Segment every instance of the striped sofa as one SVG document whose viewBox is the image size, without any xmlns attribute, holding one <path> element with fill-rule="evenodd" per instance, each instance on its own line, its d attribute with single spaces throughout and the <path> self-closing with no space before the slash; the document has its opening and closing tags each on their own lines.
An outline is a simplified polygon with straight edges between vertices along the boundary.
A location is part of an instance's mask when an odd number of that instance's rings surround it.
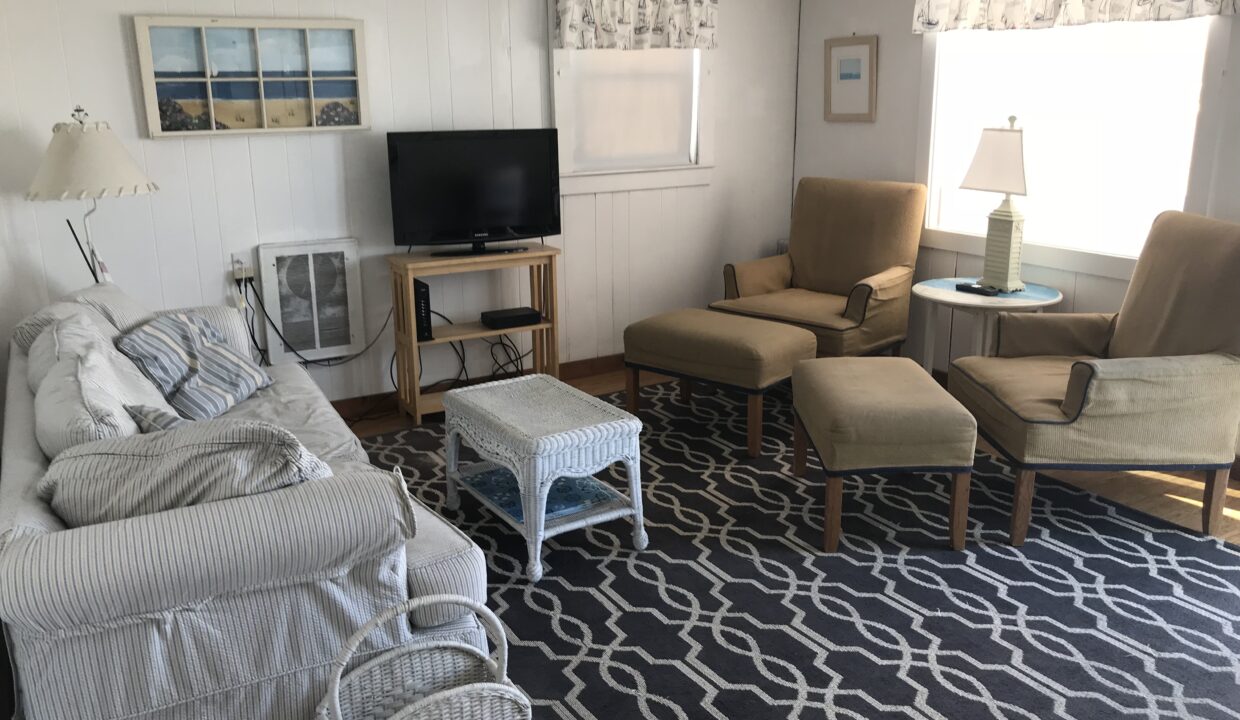
<svg viewBox="0 0 1240 720">
<path fill-rule="evenodd" d="M 452 592 L 486 603 L 486 565 L 481 550 L 461 532 L 397 488 L 390 475 L 370 466 L 357 439 L 300 365 L 270 368 L 273 384 L 230 410 L 224 417 L 260 419 L 284 426 L 336 473 L 332 477 L 274 492 L 68 530 L 34 491 L 48 466 L 34 432 L 34 398 L 26 381 L 28 356 L 16 341 L 10 347 L 0 480 L 0 607 L 21 718 L 179 719 L 218 718 L 309 719 L 325 688 L 329 661 L 353 632 L 382 609 L 411 597 Z M 485 636 L 471 615 L 438 608 L 393 623 L 374 635 L 357 663 L 387 648 L 422 638 L 456 639 L 485 648 Z M 199 308 L 241 352 L 252 352 L 241 315 L 228 307 Z"/>
</svg>

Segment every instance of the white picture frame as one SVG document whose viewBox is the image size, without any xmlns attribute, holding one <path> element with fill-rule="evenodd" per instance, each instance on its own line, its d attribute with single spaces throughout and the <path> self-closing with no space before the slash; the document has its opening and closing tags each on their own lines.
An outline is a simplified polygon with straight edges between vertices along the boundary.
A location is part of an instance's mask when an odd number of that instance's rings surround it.
<svg viewBox="0 0 1240 720">
<path fill-rule="evenodd" d="M 346 19 L 291 19 L 141 15 L 133 17 L 148 133 L 152 138 L 247 134 L 367 130 L 371 125 L 363 22 Z"/>
<path fill-rule="evenodd" d="M 366 342 L 362 305 L 358 242 L 354 238 L 263 244 L 257 247 L 259 276 L 263 305 L 271 324 L 264 324 L 269 359 L 273 365 L 306 360 L 325 360 L 350 356 L 361 352 Z M 323 280 L 330 275 L 332 288 L 322 288 Z M 285 339 L 293 346 L 286 346 Z"/>
<path fill-rule="evenodd" d="M 829 122 L 876 122 L 877 115 L 878 35 L 830 39 L 826 41 L 825 56 L 825 120 Z"/>
</svg>

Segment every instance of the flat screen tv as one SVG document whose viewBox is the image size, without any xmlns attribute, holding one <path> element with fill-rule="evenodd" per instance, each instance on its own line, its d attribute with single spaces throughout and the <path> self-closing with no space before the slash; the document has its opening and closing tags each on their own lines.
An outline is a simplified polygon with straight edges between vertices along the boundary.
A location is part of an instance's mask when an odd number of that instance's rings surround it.
<svg viewBox="0 0 1240 720">
<path fill-rule="evenodd" d="M 514 250 L 487 248 L 487 243 L 560 235 L 561 228 L 557 132 L 553 129 L 523 130 L 388 133 L 389 166 L 395 242 L 401 246 L 471 245 L 469 250 L 438 254 L 466 254 Z"/>
</svg>

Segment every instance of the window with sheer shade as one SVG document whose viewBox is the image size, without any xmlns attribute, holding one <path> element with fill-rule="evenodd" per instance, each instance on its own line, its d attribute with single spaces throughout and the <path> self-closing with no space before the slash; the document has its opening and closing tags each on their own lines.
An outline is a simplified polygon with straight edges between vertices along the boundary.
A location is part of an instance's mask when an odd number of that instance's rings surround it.
<svg viewBox="0 0 1240 720">
<path fill-rule="evenodd" d="M 984 236 L 988 215 L 1001 197 L 960 188 L 984 128 L 1008 127 L 1007 118 L 1015 114 L 1024 133 L 1028 196 L 1016 201 L 1026 216 L 1025 242 L 1121 256 L 1138 256 L 1153 219 L 1163 210 L 1184 208 L 1198 118 L 1208 35 L 1212 18 L 1163 23 L 1119 23 L 1047 30 L 943 33 L 936 38 L 937 57 L 931 154 L 929 228 Z"/>
<path fill-rule="evenodd" d="M 568 153 L 564 172 L 581 172 L 662 168 L 695 165 L 698 160 L 698 134 L 701 67 L 701 50 L 659 50 L 634 51 L 616 50 L 558 51 L 556 90 L 557 127 L 561 130 L 562 155 Z"/>
</svg>

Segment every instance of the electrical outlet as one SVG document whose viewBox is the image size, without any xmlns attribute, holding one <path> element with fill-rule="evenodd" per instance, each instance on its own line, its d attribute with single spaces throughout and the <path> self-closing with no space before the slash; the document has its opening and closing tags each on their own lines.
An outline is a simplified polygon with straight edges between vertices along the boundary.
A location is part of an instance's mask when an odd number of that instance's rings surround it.
<svg viewBox="0 0 1240 720">
<path fill-rule="evenodd" d="M 255 277 L 253 267 L 248 264 L 244 259 L 233 253 L 231 263 L 231 267 L 232 277 L 234 281 L 242 282 L 251 280 Z"/>
</svg>

